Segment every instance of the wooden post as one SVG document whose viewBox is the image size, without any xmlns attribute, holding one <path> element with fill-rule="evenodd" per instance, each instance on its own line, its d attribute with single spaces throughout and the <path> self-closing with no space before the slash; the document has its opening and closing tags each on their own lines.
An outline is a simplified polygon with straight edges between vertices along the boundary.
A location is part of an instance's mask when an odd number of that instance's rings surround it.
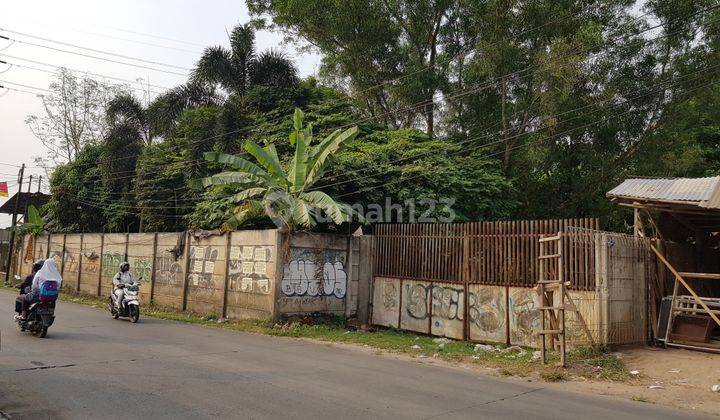
<svg viewBox="0 0 720 420">
<path fill-rule="evenodd" d="M 232 231 L 228 231 L 230 232 L 226 232 L 227 238 L 226 243 L 225 266 L 225 270 L 223 291 L 222 312 L 222 317 L 227 319 L 227 301 L 228 297 L 229 277 L 230 258 L 231 252 L 231 248 L 232 240 L 231 242 L 232 235 Z"/>
<path fill-rule="evenodd" d="M 183 284 L 182 299 L 182 311 L 185 311 L 187 308 L 187 296 L 189 277 L 190 258 L 191 242 L 192 237 L 189 231 L 185 231 L 186 239 L 185 243 L 186 243 L 184 252 L 185 254 L 184 280 Z"/>
<path fill-rule="evenodd" d="M 152 305 L 154 298 L 154 291 L 156 275 L 156 262 L 157 256 L 158 238 L 158 234 L 156 231 L 154 235 L 153 249 L 151 271 L 149 299 Z"/>
<path fill-rule="evenodd" d="M 127 233 L 126 234 L 126 238 L 124 254 L 124 261 L 129 262 L 129 242 L 130 236 L 129 232 Z"/>
<path fill-rule="evenodd" d="M 80 293 L 80 286 L 82 275 L 82 267 L 83 257 L 84 237 L 84 233 L 81 233 L 80 240 L 80 247 L 78 255 L 78 272 L 76 286 L 76 293 Z"/>
<path fill-rule="evenodd" d="M 103 264 L 104 242 L 104 233 L 101 234 L 100 256 L 100 260 L 98 272 L 97 294 L 97 296 L 101 296 L 102 273 L 103 271 Z"/>
<path fill-rule="evenodd" d="M 672 315 L 674 308 L 675 299 L 677 294 L 677 290 L 679 287 L 678 282 L 680 282 L 691 294 L 696 302 L 702 306 L 703 308 L 714 321 L 720 326 L 720 319 L 702 300 L 684 279 L 680 274 L 659 252 L 653 245 L 650 245 L 652 249 L 655 253 L 674 275 L 676 280 L 673 295 L 673 299 L 671 303 L 671 307 L 670 314 Z M 669 317 L 668 322 L 668 333 L 671 323 L 672 317 Z M 666 334 L 666 341 L 668 338 Z"/>
<path fill-rule="evenodd" d="M 565 293 L 566 293 L 563 268 L 564 263 L 563 258 L 564 239 L 562 232 L 558 232 L 557 235 L 558 239 L 557 252 L 559 256 L 557 266 L 558 279 L 560 290 L 560 307 L 564 308 Z M 561 333 L 560 342 L 560 354 L 562 367 L 566 367 L 566 339 L 565 310 L 561 308 L 560 313 L 560 329 Z M 552 305 L 555 306 L 553 301 Z"/>
<path fill-rule="evenodd" d="M 539 259 L 538 264 L 540 284 L 539 286 L 540 306 L 544 307 L 548 306 L 546 301 L 545 284 L 546 277 L 545 274 L 545 259 Z M 542 342 L 541 345 L 541 356 L 542 364 L 547 364 L 547 352 L 546 335 L 541 333 Z M 541 318 L 541 331 L 547 331 L 546 325 L 545 310 L 540 310 Z M 545 255 L 545 242 L 539 242 L 539 256 Z M 540 235 L 541 240 L 545 235 Z"/>
<path fill-rule="evenodd" d="M 50 256 L 51 236 L 53 235 L 50 233 L 48 233 L 48 238 L 46 252 L 45 259 L 48 259 Z"/>
</svg>

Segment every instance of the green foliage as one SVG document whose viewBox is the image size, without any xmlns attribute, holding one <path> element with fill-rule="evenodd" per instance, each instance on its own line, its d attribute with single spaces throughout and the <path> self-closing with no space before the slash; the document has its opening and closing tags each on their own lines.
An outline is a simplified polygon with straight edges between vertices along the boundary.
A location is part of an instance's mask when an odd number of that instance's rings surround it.
<svg viewBox="0 0 720 420">
<path fill-rule="evenodd" d="M 293 116 L 293 129 L 289 137 L 289 143 L 296 148 L 286 171 L 280 161 L 275 147 L 272 143 L 262 147 L 251 141 L 246 142 L 245 151 L 256 159 L 258 165 L 241 157 L 218 152 L 206 152 L 204 157 L 207 161 L 230 166 L 235 170 L 217 173 L 201 180 L 203 187 L 218 186 L 231 188 L 236 191 L 233 198 L 237 205 L 233 210 L 233 214 L 226 223 L 226 228 L 235 228 L 244 224 L 250 219 L 263 213 L 270 217 L 280 227 L 286 230 L 293 231 L 299 228 L 310 228 L 316 225 L 321 212 L 328 216 L 332 222 L 339 225 L 350 221 L 354 212 L 348 205 L 337 202 L 322 191 L 310 190 L 322 176 L 330 161 L 329 157 L 338 150 L 344 142 L 352 140 L 358 134 L 357 126 L 343 131 L 336 130 L 313 147 L 313 125 L 303 126 L 303 114 L 300 109 L 296 109 Z"/>
</svg>

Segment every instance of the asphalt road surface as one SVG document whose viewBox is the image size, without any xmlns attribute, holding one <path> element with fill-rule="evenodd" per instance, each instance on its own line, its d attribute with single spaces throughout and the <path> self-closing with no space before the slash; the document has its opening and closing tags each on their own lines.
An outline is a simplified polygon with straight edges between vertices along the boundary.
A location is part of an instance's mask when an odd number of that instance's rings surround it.
<svg viewBox="0 0 720 420">
<path fill-rule="evenodd" d="M 354 419 L 383 418 L 398 419 L 535 418 L 559 419 L 682 418 L 684 413 L 647 404 L 550 390 L 539 384 L 504 380 L 458 369 L 400 360 L 342 346 L 242 333 L 145 318 L 137 324 L 111 318 L 107 312 L 95 308 L 59 302 L 56 321 L 45 340 L 19 332 L 12 320 L 14 294 L 0 290 L 0 418 L 39 419 L 45 418 L 152 419 L 213 418 L 284 419 Z"/>
</svg>

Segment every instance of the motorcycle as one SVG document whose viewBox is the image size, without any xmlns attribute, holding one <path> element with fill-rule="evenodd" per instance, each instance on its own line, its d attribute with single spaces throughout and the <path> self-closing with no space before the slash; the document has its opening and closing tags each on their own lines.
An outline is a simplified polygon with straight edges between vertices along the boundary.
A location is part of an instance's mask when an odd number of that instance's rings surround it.
<svg viewBox="0 0 720 420">
<path fill-rule="evenodd" d="M 124 297 L 119 308 L 116 302 L 117 297 L 114 292 L 111 292 L 111 296 L 109 298 L 109 309 L 110 313 L 114 319 L 118 319 L 120 317 L 128 317 L 132 323 L 137 323 L 140 317 L 139 300 L 139 282 L 125 286 L 123 286 L 125 291 Z"/>
<path fill-rule="evenodd" d="M 41 292 L 38 302 L 32 303 L 28 309 L 27 317 L 24 319 L 16 316 L 16 321 L 21 332 L 28 331 L 41 338 L 46 338 L 49 327 L 54 323 L 55 315 L 54 317 L 57 297 L 57 288 L 54 295 L 46 295 Z"/>
</svg>

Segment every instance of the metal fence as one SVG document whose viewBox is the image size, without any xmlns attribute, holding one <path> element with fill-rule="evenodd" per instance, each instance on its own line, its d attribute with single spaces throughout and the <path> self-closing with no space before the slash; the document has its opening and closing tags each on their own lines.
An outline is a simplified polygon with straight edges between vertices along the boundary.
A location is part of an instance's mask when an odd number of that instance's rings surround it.
<svg viewBox="0 0 720 420">
<path fill-rule="evenodd" d="M 374 276 L 459 283 L 534 287 L 539 277 L 539 239 L 544 236 L 554 235 L 571 227 L 586 229 L 598 229 L 599 219 L 566 219 L 489 222 L 474 222 L 458 224 L 393 224 L 379 225 L 375 227 L 376 248 Z M 592 290 L 595 286 L 594 270 L 589 269 L 593 266 L 594 251 L 592 247 L 578 244 L 573 246 L 571 241 L 564 241 L 564 253 L 572 257 L 565 259 L 567 278 L 575 289 Z"/>
</svg>

